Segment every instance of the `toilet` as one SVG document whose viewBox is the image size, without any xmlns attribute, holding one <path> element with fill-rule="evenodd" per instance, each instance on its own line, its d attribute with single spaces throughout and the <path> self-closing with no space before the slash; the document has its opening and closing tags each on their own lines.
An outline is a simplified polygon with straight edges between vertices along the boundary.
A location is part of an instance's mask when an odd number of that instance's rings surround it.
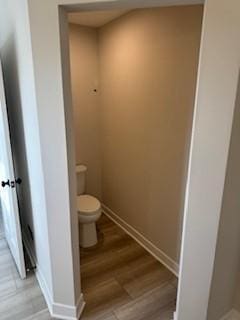
<svg viewBox="0 0 240 320">
<path fill-rule="evenodd" d="M 87 167 L 84 165 L 76 165 L 77 183 L 77 206 L 79 222 L 79 227 L 80 247 L 87 248 L 96 245 L 98 241 L 97 239 L 96 222 L 101 216 L 102 212 L 101 211 L 101 204 L 99 200 L 93 196 L 85 194 L 85 187 Z"/>
</svg>

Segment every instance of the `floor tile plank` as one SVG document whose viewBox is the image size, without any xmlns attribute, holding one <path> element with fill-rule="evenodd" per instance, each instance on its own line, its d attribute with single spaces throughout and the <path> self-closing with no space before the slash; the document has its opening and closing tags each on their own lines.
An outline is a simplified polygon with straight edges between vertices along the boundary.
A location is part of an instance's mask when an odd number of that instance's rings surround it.
<svg viewBox="0 0 240 320">
<path fill-rule="evenodd" d="M 108 218 L 104 214 L 97 224 L 99 242 L 95 247 L 87 249 L 80 249 L 81 261 L 81 271 L 82 287 L 86 306 L 82 320 L 109 320 L 126 320 L 144 319 L 149 320 L 171 320 L 175 309 L 176 291 L 176 277 L 128 235 Z"/>
<path fill-rule="evenodd" d="M 171 319 L 173 315 L 174 309 L 174 305 L 176 294 L 176 290 L 170 284 L 166 284 L 159 287 L 143 295 L 129 303 L 121 307 L 116 309 L 114 312 L 118 320 L 143 320 L 156 319 L 160 320 L 164 319 L 163 314 L 166 319 L 166 313 L 169 317 L 167 319 Z"/>
<path fill-rule="evenodd" d="M 7 244 L 6 240 L 3 238 L 0 239 L 0 320 L 24 320 L 35 315 L 44 310 L 46 310 L 46 303 L 43 296 L 36 279 L 34 273 L 28 274 L 26 279 L 22 280 L 19 275 Z M 39 320 L 46 320 L 51 319 L 49 312 L 45 318 L 41 315 L 42 318 L 39 318 Z M 0 214 L 0 220 L 1 218 L 1 212 Z"/>
<path fill-rule="evenodd" d="M 103 317 L 107 315 L 117 308 L 131 301 L 130 297 L 127 293 L 119 284 L 114 278 L 100 284 L 93 289 L 95 290 L 88 291 L 85 295 L 85 299 L 87 303 L 83 315 L 82 319 L 98 319 L 99 317 Z"/>
<path fill-rule="evenodd" d="M 98 223 L 99 244 L 91 249 L 80 249 L 82 287 L 86 304 L 81 320 L 171 320 L 175 307 L 177 280 L 170 272 L 109 219 L 104 214 Z M 28 275 L 27 279 L 22 280 L 19 276 L 5 239 L 1 237 L 0 242 L 0 320 L 48 320 L 52 319 L 47 309 L 46 303 L 39 287 L 34 273 Z"/>
</svg>

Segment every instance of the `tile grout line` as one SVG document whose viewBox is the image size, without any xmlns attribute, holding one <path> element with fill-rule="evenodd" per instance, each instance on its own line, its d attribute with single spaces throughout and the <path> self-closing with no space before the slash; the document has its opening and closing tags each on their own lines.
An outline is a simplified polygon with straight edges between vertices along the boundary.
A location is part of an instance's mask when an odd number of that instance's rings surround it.
<svg viewBox="0 0 240 320">
<path fill-rule="evenodd" d="M 47 308 L 45 309 L 40 311 L 35 313 L 36 314 L 32 314 L 32 315 L 25 318 L 22 320 L 34 320 L 33 317 L 40 316 L 45 313 L 47 312 L 48 313 L 49 312 Z"/>
<path fill-rule="evenodd" d="M 144 254 L 144 249 L 143 252 L 138 250 L 138 244 L 131 239 L 134 245 L 129 247 L 128 237 L 124 238 L 125 232 L 120 234 L 120 245 L 121 246 L 113 247 L 109 253 L 117 261 L 113 262 L 111 258 L 111 269 L 109 269 L 112 277 L 117 286 L 128 301 L 123 301 L 109 306 L 108 301 L 105 307 L 105 300 L 100 304 L 106 309 L 108 318 L 114 320 L 122 320 L 122 315 L 118 311 L 125 307 L 129 308 L 127 319 L 132 319 L 133 314 L 131 310 L 131 307 L 135 302 L 143 307 L 145 306 L 144 300 L 151 297 L 151 292 L 158 288 L 161 292 L 161 286 L 168 286 L 166 299 L 163 297 L 164 301 L 156 300 L 156 304 L 160 303 L 159 308 L 162 309 L 161 313 L 166 311 L 170 314 L 174 312 L 175 296 L 176 287 L 174 284 L 175 276 L 170 277 L 164 270 L 168 270 L 161 264 L 161 268 L 162 272 L 157 272 L 155 268 L 159 267 L 154 262 L 151 268 L 152 263 Z M 85 252 L 82 256 L 82 260 L 89 263 L 84 264 L 86 268 L 84 276 L 84 281 L 87 281 L 90 275 L 90 279 L 91 285 L 89 289 L 89 300 L 93 292 L 92 285 L 97 284 L 105 279 L 104 272 L 104 266 L 109 264 L 109 256 L 103 258 L 99 253 L 100 246 L 88 254 Z M 105 236 L 105 230 L 107 230 L 106 236 L 110 236 L 107 241 L 104 253 L 108 253 L 109 248 L 111 248 L 111 239 L 115 242 L 116 226 L 112 223 L 108 224 L 101 224 L 100 228 Z M 96 264 L 99 258 L 100 260 L 100 264 L 98 272 L 99 277 L 91 278 L 92 274 L 90 274 L 91 269 L 93 269 L 94 261 Z M 91 319 L 97 319 L 102 315 L 97 313 L 93 313 Z M 148 310 L 148 315 L 152 315 L 156 311 L 154 307 L 153 310 Z M 97 259 L 90 259 L 97 251 Z M 145 282 L 142 284 L 137 284 L 141 279 Z M 121 263 L 125 261 L 125 267 L 121 267 Z M 108 299 L 112 299 L 111 298 L 108 291 L 107 292 Z M 82 318 L 86 320 L 88 319 L 87 314 L 84 314 L 87 316 Z M 151 255 L 151 259 L 155 262 L 156 260 Z M 115 233 L 110 232 L 112 227 Z M 157 281 L 152 282 L 152 278 Z M 125 241 L 121 240 L 123 236 Z M 118 257 L 120 253 L 122 257 Z M 171 319 L 172 315 L 168 317 Z M 141 257 L 144 255 L 143 260 Z M 136 315 L 141 315 L 137 313 Z"/>
</svg>

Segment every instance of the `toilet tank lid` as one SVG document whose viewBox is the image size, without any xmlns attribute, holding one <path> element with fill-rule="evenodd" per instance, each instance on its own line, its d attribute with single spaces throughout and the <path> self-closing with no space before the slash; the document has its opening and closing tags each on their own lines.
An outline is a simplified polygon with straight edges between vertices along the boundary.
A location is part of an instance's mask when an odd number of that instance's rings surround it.
<svg viewBox="0 0 240 320">
<path fill-rule="evenodd" d="M 77 166 L 76 164 L 76 172 L 79 173 L 86 172 L 87 171 L 87 167 L 86 166 L 82 164 L 78 164 Z"/>
</svg>

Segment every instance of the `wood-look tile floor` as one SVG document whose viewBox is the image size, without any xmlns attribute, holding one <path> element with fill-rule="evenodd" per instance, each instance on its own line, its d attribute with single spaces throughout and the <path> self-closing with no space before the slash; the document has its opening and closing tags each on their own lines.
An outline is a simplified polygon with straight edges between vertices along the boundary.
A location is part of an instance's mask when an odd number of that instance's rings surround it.
<svg viewBox="0 0 240 320">
<path fill-rule="evenodd" d="M 81 319 L 86 320 L 168 320 L 172 319 L 175 304 L 177 280 L 165 267 L 158 262 L 124 232 L 106 217 L 102 216 L 98 224 L 99 244 L 92 249 L 81 249 L 81 271 L 82 285 L 86 306 Z M 52 319 L 49 313 L 44 299 L 34 274 L 29 274 L 26 280 L 20 279 L 15 265 L 6 242 L 4 238 L 0 238 L 0 320 L 48 320 Z"/>
<path fill-rule="evenodd" d="M 97 224 L 98 230 L 99 243 L 93 248 L 80 250 L 81 254 L 81 270 L 82 288 L 86 304 L 82 317 L 83 320 L 169 320 L 173 318 L 173 313 L 175 309 L 176 291 L 177 281 L 176 277 L 129 236 L 109 219 L 103 215 Z"/>
<path fill-rule="evenodd" d="M 41 291 L 38 284 L 35 276 L 33 273 L 28 275 L 27 279 L 21 280 L 17 271 L 15 264 L 11 255 L 5 239 L 1 237 L 0 242 L 0 320 L 19 320 L 28 319 L 29 317 L 33 317 L 29 319 L 35 319 L 33 316 L 47 309 L 47 307 Z"/>
</svg>

